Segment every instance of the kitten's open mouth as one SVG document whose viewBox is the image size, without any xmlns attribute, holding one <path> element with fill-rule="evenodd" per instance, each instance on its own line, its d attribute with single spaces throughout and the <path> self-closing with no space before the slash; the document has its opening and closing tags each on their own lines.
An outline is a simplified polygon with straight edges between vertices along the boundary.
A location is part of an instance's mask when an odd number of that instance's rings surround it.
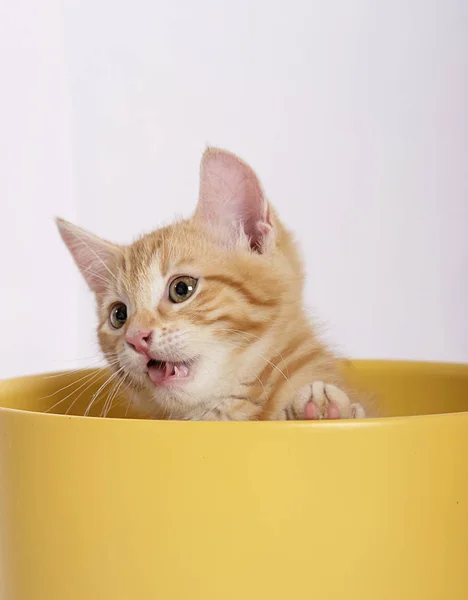
<svg viewBox="0 0 468 600">
<path fill-rule="evenodd" d="M 170 362 L 151 359 L 147 364 L 148 373 L 149 377 L 154 384 L 157 385 L 179 381 L 183 381 L 188 379 L 190 375 L 190 365 L 185 362 Z"/>
</svg>

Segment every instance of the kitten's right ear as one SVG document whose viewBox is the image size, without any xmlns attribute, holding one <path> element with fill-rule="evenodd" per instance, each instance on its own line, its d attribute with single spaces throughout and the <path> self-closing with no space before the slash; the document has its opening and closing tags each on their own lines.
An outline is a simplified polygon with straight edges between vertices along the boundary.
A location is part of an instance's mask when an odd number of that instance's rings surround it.
<svg viewBox="0 0 468 600">
<path fill-rule="evenodd" d="M 115 280 L 115 276 L 113 272 L 113 266 L 120 252 L 120 248 L 62 219 L 57 218 L 56 222 L 59 232 L 91 290 L 97 294 L 106 291 Z"/>
<path fill-rule="evenodd" d="M 232 243 L 243 238 L 248 241 L 252 250 L 262 254 L 275 246 L 275 232 L 271 217 L 271 211 L 256 173 L 249 165 L 232 153 L 222 149 L 209 147 L 203 154 L 200 169 L 200 196 L 194 218 L 199 221 L 217 229 L 225 242 Z"/>
</svg>

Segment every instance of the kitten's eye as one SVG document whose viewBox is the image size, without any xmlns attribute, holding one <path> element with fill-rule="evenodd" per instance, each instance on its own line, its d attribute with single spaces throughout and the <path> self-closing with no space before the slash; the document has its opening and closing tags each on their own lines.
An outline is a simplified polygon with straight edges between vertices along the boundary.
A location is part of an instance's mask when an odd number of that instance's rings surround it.
<svg viewBox="0 0 468 600">
<path fill-rule="evenodd" d="M 175 303 L 179 303 L 183 302 L 189 298 L 194 292 L 196 288 L 197 283 L 197 279 L 187 276 L 178 277 L 172 281 L 169 287 L 169 297 L 171 301 Z"/>
<path fill-rule="evenodd" d="M 127 319 L 127 308 L 125 304 L 121 303 L 116 303 L 111 309 L 109 320 L 113 328 L 118 329 L 122 327 L 125 323 Z"/>
</svg>

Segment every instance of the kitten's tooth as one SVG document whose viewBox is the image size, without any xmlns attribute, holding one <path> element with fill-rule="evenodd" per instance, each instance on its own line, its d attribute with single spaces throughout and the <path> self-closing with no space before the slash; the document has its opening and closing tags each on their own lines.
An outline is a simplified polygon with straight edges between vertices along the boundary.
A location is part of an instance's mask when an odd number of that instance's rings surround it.
<svg viewBox="0 0 468 600">
<path fill-rule="evenodd" d="M 174 375 L 175 377 L 179 377 L 180 370 L 179 369 L 175 364 L 174 367 Z"/>
<path fill-rule="evenodd" d="M 181 365 L 179 369 L 180 372 L 182 377 L 187 377 L 189 373 L 189 370 L 187 365 Z"/>
</svg>

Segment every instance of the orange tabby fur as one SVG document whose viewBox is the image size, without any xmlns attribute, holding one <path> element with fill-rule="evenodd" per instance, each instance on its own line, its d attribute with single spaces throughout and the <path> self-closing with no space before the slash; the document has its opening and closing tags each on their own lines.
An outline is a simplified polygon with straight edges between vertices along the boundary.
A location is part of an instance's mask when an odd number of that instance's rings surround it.
<svg viewBox="0 0 468 600">
<path fill-rule="evenodd" d="M 154 418 L 225 420 L 266 420 L 302 417 L 292 402 L 307 385 L 317 380 L 336 385 L 351 398 L 352 393 L 340 376 L 336 358 L 317 337 L 303 307 L 303 269 L 295 241 L 264 197 L 258 180 L 250 167 L 233 155 L 222 150 L 207 149 L 202 161 L 200 203 L 194 216 L 148 234 L 127 247 L 110 244 L 64 221 L 58 221 L 61 233 L 96 297 L 99 321 L 98 336 L 101 347 L 113 368 L 124 381 L 135 404 Z M 168 388 L 155 386 L 145 371 L 144 360 L 126 341 L 128 331 L 152 330 L 151 350 L 158 360 L 189 361 L 196 357 L 193 378 L 182 385 Z M 193 297 L 179 304 L 172 303 L 167 296 L 168 283 L 181 274 L 199 279 Z M 127 305 L 128 318 L 122 329 L 112 329 L 108 314 L 117 301 Z M 231 200 L 234 205 L 231 215 L 219 214 Z"/>
</svg>

